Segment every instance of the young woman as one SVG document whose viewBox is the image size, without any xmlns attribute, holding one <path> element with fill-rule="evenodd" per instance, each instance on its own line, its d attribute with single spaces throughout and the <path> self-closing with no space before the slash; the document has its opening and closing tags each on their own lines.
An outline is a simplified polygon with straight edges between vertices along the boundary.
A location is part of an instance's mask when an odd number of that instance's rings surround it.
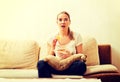
<svg viewBox="0 0 120 82">
<path fill-rule="evenodd" d="M 84 61 L 82 60 L 86 60 L 86 56 L 83 54 L 82 53 L 82 39 L 79 33 L 74 32 L 70 30 L 70 26 L 69 28 L 71 22 L 70 17 L 70 15 L 65 11 L 61 12 L 57 15 L 57 22 L 58 28 L 59 30 L 57 34 L 54 35 L 56 36 L 50 36 L 52 37 L 48 40 L 47 44 L 48 43 L 47 47 L 49 56 L 44 59 L 45 60 L 40 60 L 37 65 L 38 71 L 38 73 L 39 77 L 48 78 L 52 77 L 52 74 L 70 75 L 83 75 L 85 73 L 86 69 L 86 65 Z"/>
</svg>

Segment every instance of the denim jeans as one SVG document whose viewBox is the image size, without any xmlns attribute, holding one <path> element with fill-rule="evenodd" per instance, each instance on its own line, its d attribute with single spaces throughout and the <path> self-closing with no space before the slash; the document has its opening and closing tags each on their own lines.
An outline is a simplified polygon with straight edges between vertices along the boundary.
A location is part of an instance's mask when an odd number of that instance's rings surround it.
<svg viewBox="0 0 120 82">
<path fill-rule="evenodd" d="M 76 61 L 72 63 L 69 67 L 69 68 L 66 69 L 62 71 L 57 70 L 52 67 L 46 62 L 42 60 L 40 60 L 37 65 L 38 73 L 39 78 L 51 78 L 52 76 L 52 74 L 66 75 L 83 75 L 84 74 L 86 70 L 86 66 L 85 62 L 80 61 Z"/>
</svg>

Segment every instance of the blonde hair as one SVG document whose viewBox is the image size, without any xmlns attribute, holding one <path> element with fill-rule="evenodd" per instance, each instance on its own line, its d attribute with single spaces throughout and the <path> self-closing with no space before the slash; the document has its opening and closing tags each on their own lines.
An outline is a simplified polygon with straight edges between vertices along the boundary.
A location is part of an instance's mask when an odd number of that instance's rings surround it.
<svg viewBox="0 0 120 82">
<path fill-rule="evenodd" d="M 74 32 L 70 30 L 70 26 L 68 29 L 68 35 L 71 40 L 74 40 L 73 33 Z M 64 11 L 60 12 L 57 16 L 57 18 L 58 20 L 58 16 L 61 14 L 66 14 L 68 17 L 71 23 L 71 21 L 70 16 L 68 12 Z"/>
</svg>

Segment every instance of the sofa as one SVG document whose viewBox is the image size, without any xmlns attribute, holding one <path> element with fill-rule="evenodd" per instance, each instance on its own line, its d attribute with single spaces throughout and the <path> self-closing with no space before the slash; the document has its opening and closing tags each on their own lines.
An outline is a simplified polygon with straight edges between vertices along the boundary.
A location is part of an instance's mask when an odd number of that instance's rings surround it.
<svg viewBox="0 0 120 82">
<path fill-rule="evenodd" d="M 12 40 L 8 39 L 10 40 L 0 40 L 0 78 L 33 78 L 38 77 L 36 66 L 39 59 L 40 47 L 38 43 L 36 41 L 32 40 Z"/>
<path fill-rule="evenodd" d="M 0 40 L 0 78 L 38 78 L 38 72 L 36 66 L 37 66 L 37 62 L 42 59 L 47 55 L 46 50 L 46 43 L 42 45 L 38 44 L 40 43 L 34 40 L 10 40 L 3 39 L 5 40 Z M 87 67 L 87 70 L 83 77 L 86 78 L 99 78 L 104 82 L 108 81 L 109 82 L 120 82 L 120 74 L 116 66 L 112 65 L 111 62 L 111 45 L 109 44 L 98 44 L 96 39 L 94 37 L 90 36 L 83 36 L 83 53 L 87 55 L 87 59 L 86 63 Z M 53 78 L 55 78 L 55 76 L 53 73 Z"/>
</svg>

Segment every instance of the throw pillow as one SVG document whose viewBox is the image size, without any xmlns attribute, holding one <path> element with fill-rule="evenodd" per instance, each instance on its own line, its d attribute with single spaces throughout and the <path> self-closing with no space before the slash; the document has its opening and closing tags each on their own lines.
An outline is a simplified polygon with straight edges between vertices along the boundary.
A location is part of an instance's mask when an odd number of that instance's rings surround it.
<svg viewBox="0 0 120 82">
<path fill-rule="evenodd" d="M 50 55 L 47 56 L 44 60 L 44 61 L 48 62 L 49 66 L 50 65 L 57 70 L 64 70 L 68 68 L 74 61 L 79 60 L 81 59 L 81 55 L 83 54 L 75 54 L 65 59 L 60 59 L 54 56 Z"/>
<path fill-rule="evenodd" d="M 99 65 L 100 64 L 99 59 L 98 49 L 98 45 L 96 39 L 94 37 L 88 36 L 83 36 L 83 54 L 87 55 L 86 64 L 88 66 Z"/>
</svg>

